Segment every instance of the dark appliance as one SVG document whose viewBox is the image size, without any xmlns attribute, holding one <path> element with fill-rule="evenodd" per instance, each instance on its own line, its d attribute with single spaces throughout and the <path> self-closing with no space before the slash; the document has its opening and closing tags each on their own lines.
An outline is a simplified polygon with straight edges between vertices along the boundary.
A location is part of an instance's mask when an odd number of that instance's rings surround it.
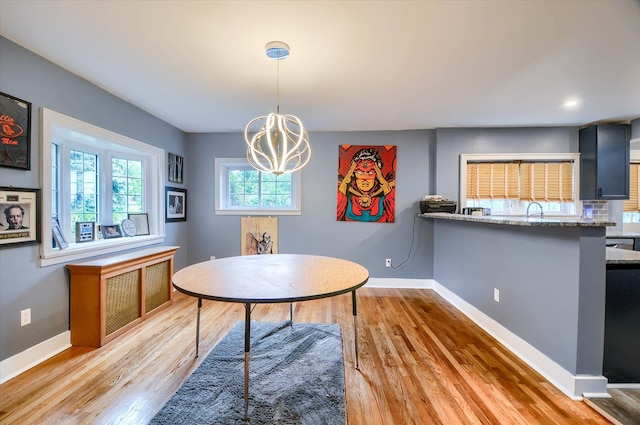
<svg viewBox="0 0 640 425">
<path fill-rule="evenodd" d="M 491 209 L 489 208 L 477 207 L 464 207 L 462 210 L 462 214 L 464 215 L 481 216 L 486 216 L 491 215 Z"/>
<path fill-rule="evenodd" d="M 420 210 L 422 214 L 427 213 L 455 213 L 457 209 L 457 205 L 456 201 L 444 200 L 421 200 L 420 203 Z"/>
</svg>

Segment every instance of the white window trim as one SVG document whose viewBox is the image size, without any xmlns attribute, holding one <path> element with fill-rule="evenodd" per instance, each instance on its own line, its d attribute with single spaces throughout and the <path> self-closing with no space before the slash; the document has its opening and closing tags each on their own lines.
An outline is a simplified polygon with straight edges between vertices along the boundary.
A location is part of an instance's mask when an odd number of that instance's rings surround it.
<svg viewBox="0 0 640 425">
<path fill-rule="evenodd" d="M 164 208 L 165 150 L 156 147 L 53 111 L 46 108 L 41 108 L 41 117 L 42 129 L 40 143 L 41 160 L 40 179 L 42 198 L 42 242 L 40 246 L 40 259 L 39 263 L 41 267 L 79 260 L 86 258 L 164 242 Z M 93 138 L 112 142 L 119 147 L 128 146 L 133 150 L 147 152 L 151 158 L 148 162 L 146 177 L 148 186 L 145 192 L 150 234 L 146 236 L 127 237 L 108 240 L 100 240 L 76 244 L 69 240 L 69 247 L 65 249 L 53 249 L 52 244 L 52 193 L 51 170 L 52 157 L 51 144 L 54 137 L 64 139 L 71 135 L 76 137 Z"/>
<path fill-rule="evenodd" d="M 245 167 L 250 165 L 246 158 L 215 158 L 214 162 L 215 176 L 215 215 L 301 215 L 301 171 L 292 173 L 292 194 L 294 201 L 294 205 L 289 209 L 260 207 L 230 208 L 225 206 L 225 197 L 226 191 L 225 186 L 228 186 L 228 168 Z"/>
<path fill-rule="evenodd" d="M 579 199 L 580 187 L 580 153 L 497 153 L 495 154 L 460 154 L 460 161 L 459 202 L 458 206 L 462 207 L 466 206 L 467 180 L 467 163 L 477 161 L 508 161 L 512 160 L 533 161 L 551 161 L 572 160 L 574 164 L 573 169 L 574 195 L 575 195 L 574 204 L 576 212 L 582 211 L 582 203 Z"/>
<path fill-rule="evenodd" d="M 636 162 L 640 161 L 640 138 L 630 139 L 630 162 Z M 640 222 L 625 222 L 623 217 L 622 221 L 623 231 L 627 232 L 640 233 Z M 623 215 L 624 218 L 624 212 Z"/>
</svg>

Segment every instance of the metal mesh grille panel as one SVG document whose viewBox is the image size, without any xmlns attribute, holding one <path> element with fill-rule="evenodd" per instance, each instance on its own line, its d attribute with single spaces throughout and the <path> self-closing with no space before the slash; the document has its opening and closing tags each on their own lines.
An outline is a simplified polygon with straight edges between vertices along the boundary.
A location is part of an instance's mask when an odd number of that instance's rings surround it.
<svg viewBox="0 0 640 425">
<path fill-rule="evenodd" d="M 139 307 L 140 303 L 140 270 L 136 270 L 106 279 L 106 313 L 105 334 L 108 335 L 140 317 Z"/>
<path fill-rule="evenodd" d="M 170 282 L 169 269 L 169 260 L 161 263 L 155 264 L 147 267 L 146 271 L 145 292 L 145 314 L 151 311 L 169 300 L 169 289 L 166 282 Z"/>
</svg>

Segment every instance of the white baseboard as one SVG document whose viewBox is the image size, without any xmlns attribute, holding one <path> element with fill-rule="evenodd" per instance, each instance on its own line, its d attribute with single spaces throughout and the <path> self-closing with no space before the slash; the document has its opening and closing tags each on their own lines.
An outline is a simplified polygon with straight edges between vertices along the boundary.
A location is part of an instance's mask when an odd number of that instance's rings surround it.
<svg viewBox="0 0 640 425">
<path fill-rule="evenodd" d="M 364 286 L 368 288 L 387 288 L 410 289 L 433 289 L 436 282 L 432 279 L 408 279 L 386 278 L 370 278 Z"/>
<path fill-rule="evenodd" d="M 574 400 L 582 400 L 587 393 L 590 398 L 604 398 L 609 397 L 606 391 L 608 379 L 600 375 L 574 375 L 521 338 L 440 284 L 435 281 L 434 290 L 484 330 L 495 338 L 517 356 L 544 377 L 561 391 Z"/>
<path fill-rule="evenodd" d="M 608 383 L 607 388 L 620 389 L 640 389 L 640 383 L 612 383 L 614 384 L 609 384 Z"/>
<path fill-rule="evenodd" d="M 70 338 L 70 330 L 60 334 L 31 347 L 26 350 L 0 362 L 0 384 L 5 382 L 70 347 L 71 347 Z"/>
</svg>

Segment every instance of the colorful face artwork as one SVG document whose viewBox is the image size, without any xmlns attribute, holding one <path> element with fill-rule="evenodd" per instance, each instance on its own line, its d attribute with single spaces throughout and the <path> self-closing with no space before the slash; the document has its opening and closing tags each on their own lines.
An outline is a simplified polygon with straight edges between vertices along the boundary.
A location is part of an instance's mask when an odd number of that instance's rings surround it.
<svg viewBox="0 0 640 425">
<path fill-rule="evenodd" d="M 395 221 L 395 184 L 396 162 L 396 146 L 362 146 L 342 145 L 339 149 L 337 205 L 337 221 L 387 222 L 391 223 Z"/>
</svg>

